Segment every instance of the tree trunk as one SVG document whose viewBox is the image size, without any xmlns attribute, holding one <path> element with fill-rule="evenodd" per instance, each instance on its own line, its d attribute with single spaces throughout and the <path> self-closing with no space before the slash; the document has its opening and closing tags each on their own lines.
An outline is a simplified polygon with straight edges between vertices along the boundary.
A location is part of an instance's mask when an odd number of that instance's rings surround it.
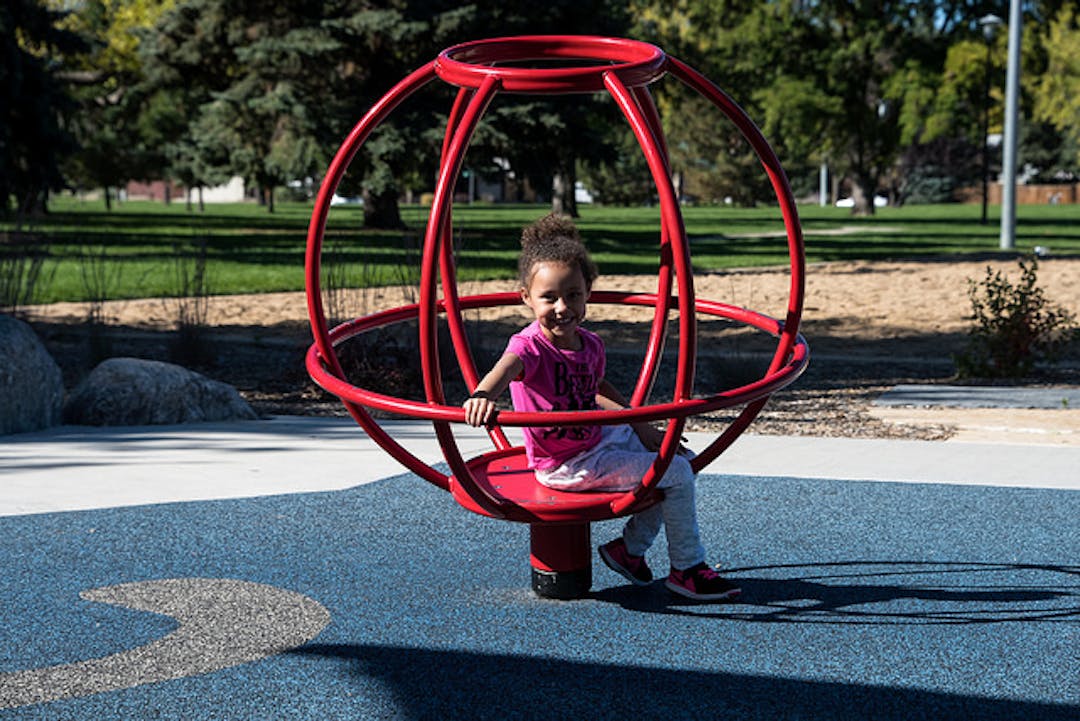
<svg viewBox="0 0 1080 721">
<path fill-rule="evenodd" d="M 875 208 L 873 200 L 876 183 L 870 178 L 862 174 L 857 174 L 852 180 L 852 197 L 854 204 L 852 211 L 852 215 L 863 216 L 870 216 L 875 214 Z"/>
<path fill-rule="evenodd" d="M 200 212 L 205 212 L 205 207 L 203 191 L 203 186 L 199 185 L 197 190 L 198 194 L 198 204 Z"/>
<path fill-rule="evenodd" d="M 111 191 L 109 186 L 104 186 L 104 196 L 106 211 L 111 213 L 112 206 Z"/>
<path fill-rule="evenodd" d="M 575 194 L 576 176 L 573 171 L 571 163 L 570 170 L 564 167 L 553 175 L 552 184 L 552 213 L 569 216 L 574 218 L 579 217 Z"/>
<path fill-rule="evenodd" d="M 33 188 L 27 192 L 21 199 L 17 199 L 16 212 L 17 216 L 21 217 L 26 216 L 42 216 L 48 214 L 48 203 L 49 193 L 48 189 Z"/>
<path fill-rule="evenodd" d="M 401 218 L 398 202 L 398 195 L 396 189 L 390 188 L 380 192 L 375 192 L 365 188 L 362 195 L 364 202 L 364 227 L 384 229 L 404 229 L 404 224 Z"/>
</svg>

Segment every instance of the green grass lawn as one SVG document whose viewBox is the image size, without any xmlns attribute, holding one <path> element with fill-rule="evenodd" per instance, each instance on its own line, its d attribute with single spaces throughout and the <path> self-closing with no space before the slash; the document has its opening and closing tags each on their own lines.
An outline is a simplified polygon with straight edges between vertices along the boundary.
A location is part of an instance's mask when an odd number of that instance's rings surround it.
<svg viewBox="0 0 1080 721">
<path fill-rule="evenodd" d="M 302 290 L 303 256 L 311 203 L 279 203 L 274 214 L 252 204 L 208 205 L 205 212 L 188 212 L 183 203 L 126 202 L 106 213 L 101 203 L 64 198 L 53 201 L 50 215 L 21 230 L 40 240 L 46 257 L 35 301 L 83 300 L 98 293 L 114 299 L 177 295 L 192 264 L 189 258 L 205 246 L 209 290 L 216 294 Z M 979 205 L 916 206 L 880 209 L 872 218 L 855 218 L 846 210 L 813 206 L 799 208 L 809 261 L 873 260 L 990 254 L 998 253 L 999 224 L 994 207 L 989 225 L 979 224 Z M 338 269 L 340 283 L 354 287 L 414 281 L 418 275 L 419 245 L 426 220 L 426 208 L 402 206 L 407 232 L 362 230 L 362 208 L 342 205 L 331 210 L 323 262 Z M 687 207 L 683 209 L 695 267 L 702 270 L 787 264 L 787 251 L 779 209 L 747 209 L 723 207 Z M 512 278 L 515 273 L 517 240 L 521 227 L 548 211 L 545 205 L 462 205 L 454 209 L 454 232 L 460 279 Z M 658 209 L 582 206 L 579 225 L 603 273 L 654 274 L 657 266 Z M 1035 245 L 1048 246 L 1055 255 L 1080 255 L 1080 205 L 1022 206 L 1018 209 L 1017 252 L 1030 252 Z M 13 229 L 0 223 L 0 231 Z"/>
</svg>

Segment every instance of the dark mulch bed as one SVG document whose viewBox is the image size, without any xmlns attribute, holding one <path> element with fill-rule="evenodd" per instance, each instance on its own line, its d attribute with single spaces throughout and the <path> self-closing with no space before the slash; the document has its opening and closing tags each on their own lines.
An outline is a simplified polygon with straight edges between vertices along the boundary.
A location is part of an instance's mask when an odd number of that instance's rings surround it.
<svg viewBox="0 0 1080 721">
<path fill-rule="evenodd" d="M 69 390 L 104 357 L 129 356 L 178 362 L 236 387 L 261 415 L 345 415 L 341 402 L 313 385 L 302 362 L 311 337 L 307 328 L 292 323 L 271 327 L 205 329 L 202 336 L 178 350 L 175 332 L 138 330 L 121 326 L 90 327 L 85 324 L 33 323 L 36 330 L 61 366 Z M 941 439 L 951 434 L 947 427 L 896 427 L 872 418 L 866 410 L 878 395 L 897 383 L 943 383 L 955 373 L 950 359 L 861 353 L 857 339 L 811 339 L 813 358 L 808 370 L 791 386 L 774 394 L 752 427 L 755 433 L 875 438 L 886 437 Z M 419 398 L 421 377 L 413 331 L 405 326 L 393 332 L 381 332 L 344 344 L 341 357 L 354 383 L 395 396 Z M 770 355 L 771 338 L 737 333 L 702 333 L 696 375 L 696 393 L 709 393 L 759 378 Z M 608 377 L 627 392 L 632 388 L 640 368 L 645 329 L 626 329 L 625 325 L 616 332 L 610 328 Z M 475 328 L 474 352 L 481 369 L 494 361 L 512 327 L 495 323 Z M 466 396 L 447 342 L 442 343 L 445 396 L 450 403 L 458 403 Z M 670 397 L 677 339 L 671 338 L 652 398 Z M 689 430 L 713 430 L 725 427 L 739 409 L 690 418 Z"/>
</svg>

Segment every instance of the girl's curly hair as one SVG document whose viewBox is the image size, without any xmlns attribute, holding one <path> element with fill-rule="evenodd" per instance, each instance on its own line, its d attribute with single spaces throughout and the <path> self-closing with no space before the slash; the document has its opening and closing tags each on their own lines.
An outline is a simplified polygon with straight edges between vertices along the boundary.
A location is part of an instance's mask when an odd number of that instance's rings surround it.
<svg viewBox="0 0 1080 721">
<path fill-rule="evenodd" d="M 590 257 L 575 225 L 569 217 L 552 213 L 537 220 L 523 229 L 521 240 L 522 248 L 518 263 L 519 278 L 523 288 L 529 287 L 537 264 L 546 262 L 559 263 L 579 268 L 589 289 L 598 275 L 598 268 Z"/>
</svg>

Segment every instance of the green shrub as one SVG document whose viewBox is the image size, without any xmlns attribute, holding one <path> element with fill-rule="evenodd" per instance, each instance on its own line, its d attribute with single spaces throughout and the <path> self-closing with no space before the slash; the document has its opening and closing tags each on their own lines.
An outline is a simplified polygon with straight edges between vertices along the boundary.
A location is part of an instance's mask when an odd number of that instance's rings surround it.
<svg viewBox="0 0 1080 721">
<path fill-rule="evenodd" d="M 1028 375 L 1037 360 L 1054 361 L 1080 333 L 1075 316 L 1069 311 L 1051 303 L 1037 284 L 1038 259 L 1033 255 L 1018 261 L 1021 272 L 1020 282 L 1014 286 L 1001 272 L 988 267 L 983 281 L 968 280 L 968 293 L 973 313 L 973 327 L 969 330 L 968 345 L 964 352 L 955 358 L 959 377 L 1019 378 Z"/>
</svg>

